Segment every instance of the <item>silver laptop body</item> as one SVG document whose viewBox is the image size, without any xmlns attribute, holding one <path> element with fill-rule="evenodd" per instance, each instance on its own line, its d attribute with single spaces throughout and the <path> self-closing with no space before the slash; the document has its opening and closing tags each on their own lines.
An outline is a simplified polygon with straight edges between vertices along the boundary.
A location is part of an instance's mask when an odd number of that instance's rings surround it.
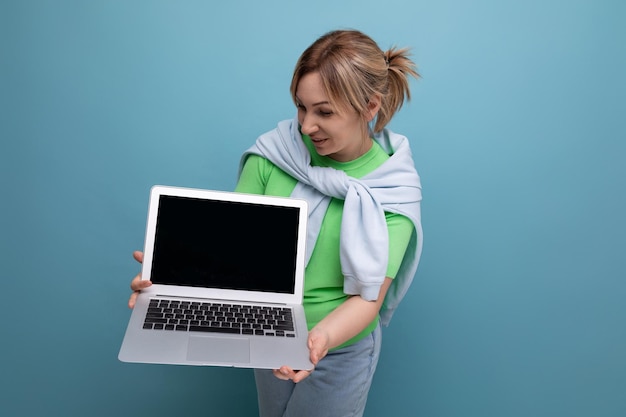
<svg viewBox="0 0 626 417">
<path fill-rule="evenodd" d="M 285 364 L 297 370 L 313 368 L 307 346 L 307 328 L 302 302 L 304 282 L 307 206 L 305 201 L 297 199 L 165 186 L 155 186 L 151 189 L 141 278 L 151 280 L 153 285 L 140 293 L 130 318 L 118 357 L 124 362 L 188 365 L 201 365 L 275 369 Z"/>
</svg>

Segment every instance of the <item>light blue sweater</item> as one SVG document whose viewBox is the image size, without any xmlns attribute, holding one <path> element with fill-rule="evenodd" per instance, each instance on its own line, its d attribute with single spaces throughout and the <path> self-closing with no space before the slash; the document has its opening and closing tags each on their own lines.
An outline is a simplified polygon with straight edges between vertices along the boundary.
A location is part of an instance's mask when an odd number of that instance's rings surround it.
<svg viewBox="0 0 626 417">
<path fill-rule="evenodd" d="M 331 197 L 345 200 L 340 237 L 340 257 L 344 278 L 344 293 L 352 295 L 359 295 L 366 300 L 376 300 L 386 272 L 388 256 L 388 238 L 385 211 L 404 215 L 413 222 L 415 230 L 399 270 L 387 294 L 381 313 L 381 322 L 387 326 L 394 311 L 406 293 L 414 277 L 422 250 L 422 233 L 420 208 L 421 196 L 421 186 L 419 177 L 415 168 L 407 138 L 385 129 L 372 137 L 391 157 L 371 173 L 359 179 L 350 177 L 342 171 L 333 168 L 312 166 L 309 152 L 301 137 L 297 119 L 280 121 L 276 128 L 260 136 L 254 145 L 243 154 L 240 165 L 240 173 L 248 154 L 256 154 L 265 158 L 299 181 L 290 197 L 306 199 L 309 206 L 307 238 L 307 263 L 313 250 L 322 221 Z"/>
</svg>

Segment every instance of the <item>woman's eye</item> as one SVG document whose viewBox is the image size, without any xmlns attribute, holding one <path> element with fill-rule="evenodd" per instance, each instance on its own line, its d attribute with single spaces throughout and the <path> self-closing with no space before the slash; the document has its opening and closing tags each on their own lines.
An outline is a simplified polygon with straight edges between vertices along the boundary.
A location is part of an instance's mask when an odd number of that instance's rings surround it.
<svg viewBox="0 0 626 417">
<path fill-rule="evenodd" d="M 328 117 L 332 115 L 334 113 L 331 111 L 321 111 L 320 109 L 319 114 L 325 117 Z"/>
</svg>

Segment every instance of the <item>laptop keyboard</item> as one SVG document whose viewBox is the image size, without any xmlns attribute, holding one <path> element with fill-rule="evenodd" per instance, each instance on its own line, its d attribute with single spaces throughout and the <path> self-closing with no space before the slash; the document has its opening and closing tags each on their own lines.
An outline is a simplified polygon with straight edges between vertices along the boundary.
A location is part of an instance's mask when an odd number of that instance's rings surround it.
<svg viewBox="0 0 626 417">
<path fill-rule="evenodd" d="M 188 301 L 161 299 L 151 299 L 144 323 L 143 328 L 157 330 L 203 332 L 264 336 L 285 337 L 295 337 L 295 333 L 291 309 L 287 307 L 275 307 Z"/>
</svg>

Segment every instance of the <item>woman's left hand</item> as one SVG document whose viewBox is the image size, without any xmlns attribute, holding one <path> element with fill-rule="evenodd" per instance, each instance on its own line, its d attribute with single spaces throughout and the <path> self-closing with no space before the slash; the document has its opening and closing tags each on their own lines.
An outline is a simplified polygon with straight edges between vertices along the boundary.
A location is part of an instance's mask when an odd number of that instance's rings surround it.
<svg viewBox="0 0 626 417">
<path fill-rule="evenodd" d="M 329 338 L 328 333 L 314 327 L 309 333 L 308 340 L 308 345 L 310 352 L 310 361 L 316 366 L 322 358 L 324 358 L 328 352 Z M 274 375 L 278 378 L 284 380 L 291 380 L 295 383 L 300 382 L 309 376 L 314 370 L 294 370 L 287 366 L 283 366 L 279 369 L 273 370 Z"/>
</svg>

